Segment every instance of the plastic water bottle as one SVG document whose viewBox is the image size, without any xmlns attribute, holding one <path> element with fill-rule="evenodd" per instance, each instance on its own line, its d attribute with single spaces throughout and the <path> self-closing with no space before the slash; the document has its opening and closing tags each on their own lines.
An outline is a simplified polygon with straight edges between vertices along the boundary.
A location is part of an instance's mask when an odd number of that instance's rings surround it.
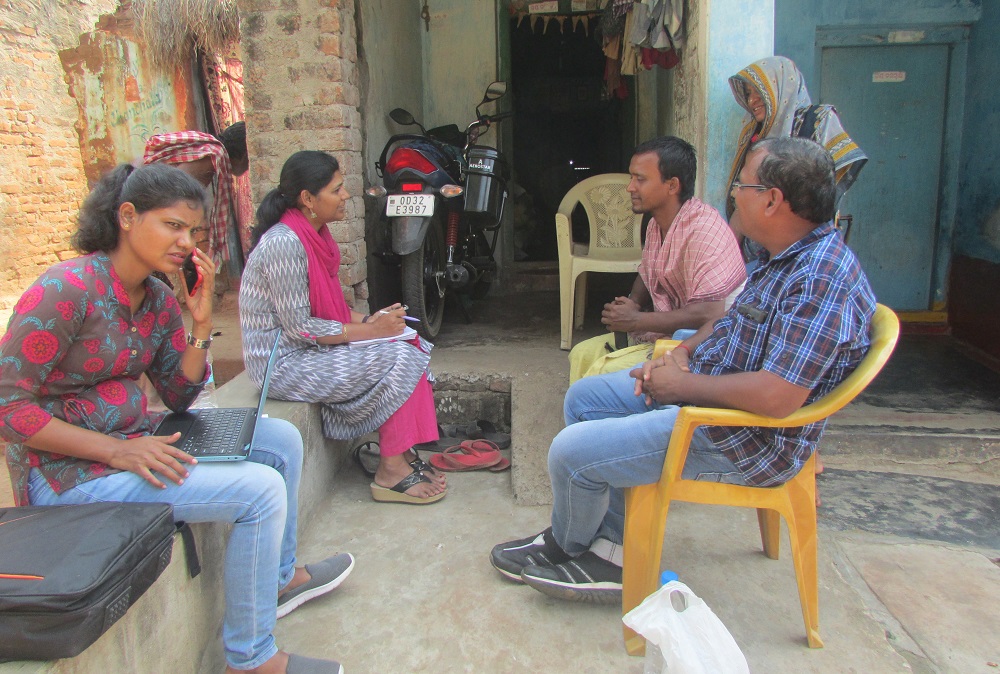
<svg viewBox="0 0 1000 674">
<path fill-rule="evenodd" d="M 663 674 L 666 663 L 660 648 L 655 644 L 647 640 L 643 674 Z M 669 570 L 665 570 L 661 573 L 659 585 L 661 588 L 673 581 L 677 581 L 679 578 L 675 572 Z"/>
</svg>

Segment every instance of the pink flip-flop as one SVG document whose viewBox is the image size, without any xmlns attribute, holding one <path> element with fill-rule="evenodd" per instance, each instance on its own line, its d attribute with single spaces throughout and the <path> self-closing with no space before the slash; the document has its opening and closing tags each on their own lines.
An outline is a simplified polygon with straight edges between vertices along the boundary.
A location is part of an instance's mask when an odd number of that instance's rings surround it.
<svg viewBox="0 0 1000 674">
<path fill-rule="evenodd" d="M 467 440 L 461 444 L 462 450 L 468 453 L 478 452 L 481 453 L 486 453 L 500 450 L 499 445 L 494 441 L 483 439 Z M 489 472 L 501 472 L 510 468 L 511 462 L 506 458 L 501 455 L 500 460 L 495 464 L 488 466 Z"/>
<path fill-rule="evenodd" d="M 431 455 L 428 460 L 431 465 L 439 470 L 449 472 L 460 472 L 491 468 L 506 461 L 494 444 L 484 440 L 469 440 L 445 449 L 443 453 Z"/>
</svg>

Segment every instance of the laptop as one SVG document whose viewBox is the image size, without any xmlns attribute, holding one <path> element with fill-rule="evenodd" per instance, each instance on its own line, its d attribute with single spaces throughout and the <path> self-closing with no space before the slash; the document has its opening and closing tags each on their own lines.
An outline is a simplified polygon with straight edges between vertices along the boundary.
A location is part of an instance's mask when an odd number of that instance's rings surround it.
<svg viewBox="0 0 1000 674">
<path fill-rule="evenodd" d="M 203 462 L 244 460 L 248 457 L 253 441 L 258 419 L 262 418 L 271 376 L 277 358 L 279 334 L 272 347 L 266 368 L 257 408 L 216 408 L 194 409 L 183 412 L 168 414 L 158 425 L 153 434 L 158 436 L 169 435 L 179 431 L 183 434 L 174 446 Z"/>
</svg>

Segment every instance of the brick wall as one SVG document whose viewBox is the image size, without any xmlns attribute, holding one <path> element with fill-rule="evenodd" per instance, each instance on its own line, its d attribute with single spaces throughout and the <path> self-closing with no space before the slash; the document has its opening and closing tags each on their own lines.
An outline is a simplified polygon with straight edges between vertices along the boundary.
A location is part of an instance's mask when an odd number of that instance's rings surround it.
<svg viewBox="0 0 1000 674">
<path fill-rule="evenodd" d="M 362 130 L 359 101 L 354 3 L 350 0 L 244 0 L 240 4 L 248 144 L 255 203 L 278 183 L 281 166 L 287 157 L 298 150 L 322 150 L 337 156 L 351 197 L 347 205 L 347 220 L 329 225 L 342 253 L 341 280 L 347 300 L 358 311 L 368 311 L 368 299 L 362 172 Z"/>
<path fill-rule="evenodd" d="M 0 332 L 4 329 L 9 311 L 22 292 L 45 268 L 58 261 L 75 255 L 69 243 L 79 205 L 87 190 L 75 126 L 78 119 L 76 103 L 69 96 L 58 54 L 59 49 L 71 44 L 85 26 L 93 24 L 99 14 L 113 9 L 116 3 L 97 0 L 82 9 L 75 4 L 69 11 L 63 3 L 46 3 L 44 11 L 32 2 L 0 2 L 0 260 Z"/>
</svg>

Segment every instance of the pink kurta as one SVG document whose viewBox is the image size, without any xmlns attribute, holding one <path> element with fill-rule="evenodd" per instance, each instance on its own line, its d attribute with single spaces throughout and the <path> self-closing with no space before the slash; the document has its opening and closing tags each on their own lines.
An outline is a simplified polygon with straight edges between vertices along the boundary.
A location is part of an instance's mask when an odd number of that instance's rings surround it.
<svg viewBox="0 0 1000 674">
<path fill-rule="evenodd" d="M 745 267 L 733 232 L 717 210 L 695 198 L 691 198 L 684 203 L 664 237 L 654 218 L 648 224 L 639 273 L 652 298 L 655 312 L 665 312 L 680 308 L 692 303 L 723 300 L 746 279 Z M 643 332 L 631 334 L 634 341 L 651 342 L 666 336 L 658 333 Z"/>
</svg>

